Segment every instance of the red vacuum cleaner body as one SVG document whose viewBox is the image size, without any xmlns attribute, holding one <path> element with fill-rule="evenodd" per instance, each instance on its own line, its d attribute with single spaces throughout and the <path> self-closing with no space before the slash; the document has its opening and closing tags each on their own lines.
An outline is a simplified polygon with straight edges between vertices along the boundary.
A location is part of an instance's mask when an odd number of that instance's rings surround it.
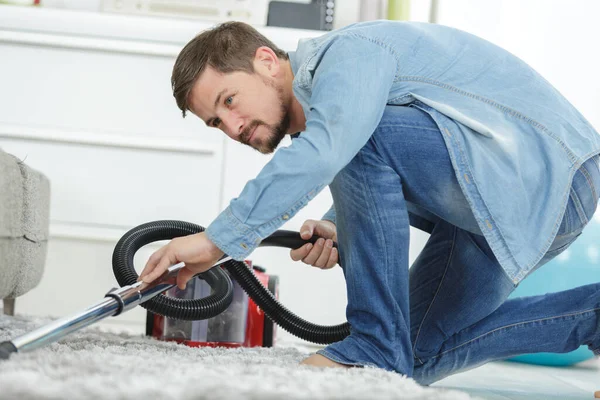
<svg viewBox="0 0 600 400">
<path fill-rule="evenodd" d="M 177 320 L 147 312 L 146 334 L 160 340 L 173 341 L 193 347 L 271 347 L 275 344 L 276 332 L 276 326 L 264 313 L 247 294 L 233 278 L 233 300 L 231 304 L 224 312 L 210 319 L 193 321 Z M 176 286 L 166 291 L 166 296 L 184 299 L 193 299 L 204 298 L 210 294 L 211 288 L 206 282 L 197 277 L 187 283 L 186 290 L 181 290 Z M 277 276 L 267 274 L 263 268 L 258 266 L 252 266 L 252 262 L 247 259 L 246 263 L 252 268 L 259 281 L 278 299 L 279 287 L 279 280 Z"/>
</svg>

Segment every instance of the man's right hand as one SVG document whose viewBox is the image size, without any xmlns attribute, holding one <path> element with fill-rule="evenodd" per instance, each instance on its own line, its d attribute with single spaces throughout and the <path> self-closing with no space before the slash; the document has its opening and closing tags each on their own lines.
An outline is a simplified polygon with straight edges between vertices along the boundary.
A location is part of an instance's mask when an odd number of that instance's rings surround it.
<svg viewBox="0 0 600 400">
<path fill-rule="evenodd" d="M 305 263 L 323 269 L 329 269 L 336 265 L 338 261 L 338 253 L 337 249 L 332 247 L 335 240 L 337 242 L 336 226 L 333 222 L 325 220 L 306 220 L 300 230 L 300 234 L 303 239 L 307 240 L 316 235 L 320 237 L 315 244 L 308 243 L 297 249 L 291 250 L 290 255 L 293 261 L 297 261 L 301 260 Z"/>
</svg>

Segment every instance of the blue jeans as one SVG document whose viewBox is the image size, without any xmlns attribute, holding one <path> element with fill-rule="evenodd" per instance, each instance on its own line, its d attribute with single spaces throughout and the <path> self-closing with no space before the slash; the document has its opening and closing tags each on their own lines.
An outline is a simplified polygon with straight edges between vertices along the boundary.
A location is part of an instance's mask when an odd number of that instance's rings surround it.
<svg viewBox="0 0 600 400">
<path fill-rule="evenodd" d="M 503 359 L 525 353 L 546 352 L 568 352 L 584 344 L 600 355 L 600 282 L 561 292 L 506 300 L 516 286 L 508 277 L 483 237 L 458 183 L 439 129 L 427 113 L 415 107 L 388 106 L 373 136 L 354 158 L 335 178 L 330 187 L 335 204 L 340 259 L 347 285 L 348 304 L 346 316 L 351 325 L 351 335 L 342 341 L 330 345 L 317 352 L 342 364 L 375 366 L 407 375 L 423 385 L 428 385 L 449 375 L 476 367 L 493 360 Z M 597 208 L 600 174 L 597 160 L 591 158 L 575 175 L 568 207 L 556 239 L 536 269 L 562 252 L 576 239 Z M 429 232 L 430 236 L 424 248 L 412 266 L 408 269 L 409 224 Z"/>
</svg>

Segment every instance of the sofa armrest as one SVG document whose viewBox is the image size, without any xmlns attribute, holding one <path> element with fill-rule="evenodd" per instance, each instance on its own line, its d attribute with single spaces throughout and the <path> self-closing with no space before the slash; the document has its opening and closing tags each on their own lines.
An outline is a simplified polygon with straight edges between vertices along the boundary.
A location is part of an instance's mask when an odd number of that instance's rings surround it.
<svg viewBox="0 0 600 400">
<path fill-rule="evenodd" d="M 46 176 L 23 163 L 15 157 L 0 150 L 0 168 L 3 172 L 0 176 L 0 298 L 14 298 L 23 294 L 30 290 L 38 284 L 42 277 L 46 257 L 49 227 L 50 183 Z"/>
</svg>

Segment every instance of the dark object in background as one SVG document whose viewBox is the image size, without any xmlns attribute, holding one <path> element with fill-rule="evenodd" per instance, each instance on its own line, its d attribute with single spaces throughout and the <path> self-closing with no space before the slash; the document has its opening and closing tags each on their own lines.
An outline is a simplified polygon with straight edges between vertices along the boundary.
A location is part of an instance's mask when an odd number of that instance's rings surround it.
<svg viewBox="0 0 600 400">
<path fill-rule="evenodd" d="M 334 6 L 334 0 L 314 0 L 309 4 L 304 3 L 280 1 L 271 1 L 269 5 L 267 22 L 267 26 L 272 26 L 292 28 L 318 30 L 333 30 Z"/>
</svg>

